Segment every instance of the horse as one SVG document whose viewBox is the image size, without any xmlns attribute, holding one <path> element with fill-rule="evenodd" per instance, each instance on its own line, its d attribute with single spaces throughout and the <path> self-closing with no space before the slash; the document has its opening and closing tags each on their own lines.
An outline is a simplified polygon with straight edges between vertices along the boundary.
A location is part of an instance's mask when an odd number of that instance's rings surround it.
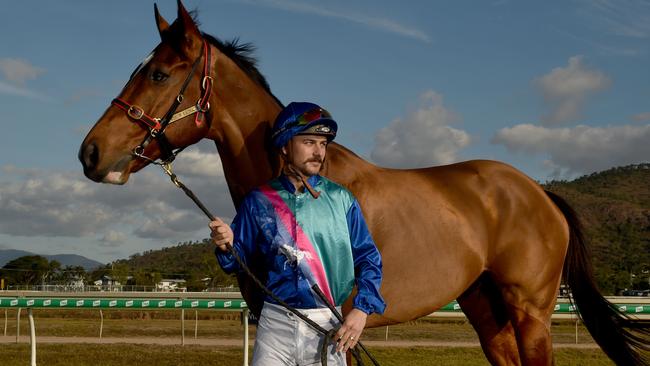
<svg viewBox="0 0 650 366">
<path fill-rule="evenodd" d="M 427 315 L 455 299 L 477 333 L 487 360 L 493 365 L 552 365 L 553 361 L 550 322 L 561 280 L 567 283 L 584 322 L 594 339 L 608 356 L 618 365 L 648 365 L 646 356 L 648 328 L 623 314 L 600 294 L 595 284 L 585 239 L 576 214 L 562 198 L 545 190 L 533 180 L 511 166 L 497 161 L 477 160 L 419 169 L 390 169 L 373 165 L 342 145 L 333 142 L 329 146 L 321 174 L 349 189 L 358 199 L 372 236 L 382 254 L 384 275 L 381 291 L 388 306 L 384 314 L 368 317 L 367 328 L 406 322 Z M 229 191 L 236 208 L 248 192 L 278 175 L 282 167 L 281 159 L 269 144 L 269 134 L 276 116 L 283 107 L 256 66 L 250 45 L 223 41 L 201 32 L 192 16 L 178 0 L 177 19 L 171 24 L 163 18 L 154 4 L 154 14 L 161 41 L 145 62 L 141 63 L 121 92 L 88 133 L 80 147 L 79 156 L 86 177 L 96 182 L 124 185 L 129 176 L 160 158 L 168 160 L 180 149 L 206 138 L 214 141 L 222 162 Z M 247 277 L 239 275 L 238 280 L 244 299 L 258 316 L 262 305 L 259 293 Z M 348 298 L 343 311 L 349 310 L 352 302 Z M 264 274 L 253 262 L 252 267 L 260 275 Z"/>
</svg>

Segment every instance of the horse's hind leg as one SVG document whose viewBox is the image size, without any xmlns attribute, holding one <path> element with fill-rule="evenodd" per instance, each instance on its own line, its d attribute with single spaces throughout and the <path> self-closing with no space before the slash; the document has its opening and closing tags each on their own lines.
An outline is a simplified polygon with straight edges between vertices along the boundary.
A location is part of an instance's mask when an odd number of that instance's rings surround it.
<svg viewBox="0 0 650 366">
<path fill-rule="evenodd" d="M 494 366 L 515 365 L 520 365 L 520 361 L 514 329 L 511 322 L 500 292 L 486 272 L 476 282 L 457 299 L 460 306 L 477 333 L 483 350 L 489 362 Z"/>
<path fill-rule="evenodd" d="M 530 261 L 525 265 L 513 266 L 511 262 L 506 270 L 502 270 L 498 273 L 491 272 L 492 277 L 499 288 L 516 336 L 521 364 L 527 366 L 543 366 L 554 365 L 550 329 L 550 320 L 553 310 L 559 285 L 562 264 L 561 260 L 551 260 L 549 256 L 539 256 L 536 258 L 547 258 L 547 261 Z M 522 256 L 515 256 L 516 259 Z"/>
<path fill-rule="evenodd" d="M 550 331 L 550 317 L 553 310 L 548 311 L 548 308 L 532 306 L 525 301 L 510 301 L 509 298 L 507 307 L 515 333 L 522 365 L 546 366 L 554 364 L 553 360 L 552 343 Z"/>
</svg>

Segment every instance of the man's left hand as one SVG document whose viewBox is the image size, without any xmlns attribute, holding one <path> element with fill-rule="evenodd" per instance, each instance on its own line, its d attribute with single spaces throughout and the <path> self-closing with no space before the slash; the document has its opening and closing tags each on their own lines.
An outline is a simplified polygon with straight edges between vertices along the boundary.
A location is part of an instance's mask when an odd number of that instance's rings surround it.
<svg viewBox="0 0 650 366">
<path fill-rule="evenodd" d="M 353 308 L 346 316 L 343 324 L 334 337 L 337 342 L 337 351 L 341 351 L 344 353 L 355 346 L 359 340 L 366 323 L 367 318 L 367 314 L 360 310 L 355 308 Z"/>
</svg>

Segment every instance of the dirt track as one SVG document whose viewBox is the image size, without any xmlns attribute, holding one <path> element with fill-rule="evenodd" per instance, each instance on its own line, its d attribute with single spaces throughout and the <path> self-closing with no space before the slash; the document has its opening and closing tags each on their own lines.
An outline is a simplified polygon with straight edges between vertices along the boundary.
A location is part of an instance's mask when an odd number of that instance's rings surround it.
<svg viewBox="0 0 650 366">
<path fill-rule="evenodd" d="M 106 337 L 101 338 L 95 337 L 50 337 L 46 336 L 42 337 L 37 336 L 37 344 L 44 343 L 57 343 L 61 344 L 72 343 L 107 344 L 118 344 L 122 343 L 137 344 L 180 345 L 181 345 L 181 338 L 159 337 L 118 338 Z M 479 343 L 475 342 L 452 342 L 430 341 L 364 341 L 363 343 L 370 347 L 476 347 L 480 347 Z M 217 346 L 232 347 L 240 347 L 244 344 L 242 339 L 195 339 L 191 337 L 185 337 L 185 345 Z M 576 348 L 587 349 L 598 348 L 598 345 L 594 343 L 583 343 L 579 344 L 563 343 L 556 343 L 553 348 Z M 16 343 L 16 336 L 0 336 L 0 343 Z M 18 343 L 29 343 L 29 336 L 21 336 Z M 255 342 L 251 339 L 250 343 L 251 345 Z"/>
</svg>

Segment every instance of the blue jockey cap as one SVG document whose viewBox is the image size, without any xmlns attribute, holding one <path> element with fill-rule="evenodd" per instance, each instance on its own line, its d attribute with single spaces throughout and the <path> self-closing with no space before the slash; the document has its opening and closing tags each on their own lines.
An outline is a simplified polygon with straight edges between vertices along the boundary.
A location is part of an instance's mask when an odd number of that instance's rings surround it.
<svg viewBox="0 0 650 366">
<path fill-rule="evenodd" d="M 329 142 L 335 138 L 338 127 L 337 124 L 326 110 L 313 103 L 305 102 L 291 102 L 278 115 L 273 126 L 271 138 L 273 144 L 276 148 L 280 148 L 286 145 L 292 137 L 300 134 L 319 135 L 326 136 Z"/>
</svg>

